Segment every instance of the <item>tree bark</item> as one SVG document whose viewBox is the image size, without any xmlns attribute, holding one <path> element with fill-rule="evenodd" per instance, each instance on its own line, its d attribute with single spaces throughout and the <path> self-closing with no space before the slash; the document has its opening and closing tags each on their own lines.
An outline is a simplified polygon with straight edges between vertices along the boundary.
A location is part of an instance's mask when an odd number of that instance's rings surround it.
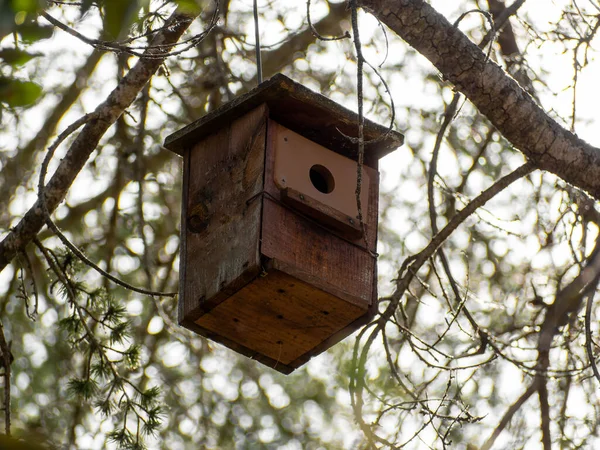
<svg viewBox="0 0 600 450">
<path fill-rule="evenodd" d="M 552 119 L 519 84 L 494 62 L 488 59 L 481 49 L 426 2 L 422 0 L 360 0 L 360 6 L 371 13 L 432 62 L 437 69 L 484 114 L 503 136 L 539 168 L 553 173 L 569 183 L 586 191 L 596 199 L 600 201 L 600 150 L 583 141 Z"/>
<path fill-rule="evenodd" d="M 72 144 L 45 188 L 43 199 L 46 203 L 48 212 L 52 213 L 64 199 L 70 187 L 107 130 L 133 102 L 141 90 L 164 61 L 168 52 L 189 26 L 193 19 L 190 15 L 174 12 L 165 27 L 154 38 L 145 54 L 149 58 L 141 58 L 120 82 L 103 103 L 96 108 L 94 118 L 85 125 Z M 40 231 L 46 221 L 39 198 L 21 220 L 9 233 L 0 244 L 0 272 L 6 267 L 18 252 L 24 249 Z"/>
<path fill-rule="evenodd" d="M 55 132 L 60 121 L 68 110 L 79 97 L 82 91 L 82 86 L 86 85 L 89 78 L 96 67 L 103 53 L 94 49 L 83 65 L 76 72 L 73 84 L 62 92 L 60 101 L 54 106 L 37 133 L 27 144 L 20 148 L 16 155 L 6 161 L 0 174 L 0 223 L 6 223 L 10 221 L 8 207 L 19 187 L 24 185 L 29 178 L 35 173 L 35 158 L 40 150 L 47 146 L 48 141 Z"/>
</svg>

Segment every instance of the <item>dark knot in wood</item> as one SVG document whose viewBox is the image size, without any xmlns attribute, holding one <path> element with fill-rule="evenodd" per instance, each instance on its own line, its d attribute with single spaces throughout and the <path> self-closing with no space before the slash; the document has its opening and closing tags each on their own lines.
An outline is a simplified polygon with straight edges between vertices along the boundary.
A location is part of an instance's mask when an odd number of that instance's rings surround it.
<svg viewBox="0 0 600 450">
<path fill-rule="evenodd" d="M 187 226 L 189 231 L 193 233 L 200 233 L 207 229 L 209 222 L 209 215 L 207 207 L 203 203 L 198 203 L 192 207 L 189 214 L 187 218 Z"/>
</svg>

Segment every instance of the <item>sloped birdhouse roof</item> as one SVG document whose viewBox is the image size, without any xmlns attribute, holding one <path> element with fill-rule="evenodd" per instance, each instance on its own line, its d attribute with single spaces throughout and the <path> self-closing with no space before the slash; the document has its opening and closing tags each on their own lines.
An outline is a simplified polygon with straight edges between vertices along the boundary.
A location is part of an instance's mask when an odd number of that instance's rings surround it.
<svg viewBox="0 0 600 450">
<path fill-rule="evenodd" d="M 343 135 L 357 137 L 357 129 L 358 115 L 328 98 L 307 88 L 282 74 L 277 74 L 247 93 L 238 97 L 167 137 L 164 144 L 167 149 L 182 155 L 198 141 L 264 103 L 268 106 L 270 118 L 290 129 L 323 146 L 352 159 L 356 159 L 358 145 Z M 387 127 L 375 123 L 365 119 L 364 134 L 365 141 L 375 140 L 388 132 L 386 136 L 378 141 L 365 143 L 365 163 L 372 163 L 401 146 L 405 137 L 397 131 L 388 131 Z"/>
</svg>

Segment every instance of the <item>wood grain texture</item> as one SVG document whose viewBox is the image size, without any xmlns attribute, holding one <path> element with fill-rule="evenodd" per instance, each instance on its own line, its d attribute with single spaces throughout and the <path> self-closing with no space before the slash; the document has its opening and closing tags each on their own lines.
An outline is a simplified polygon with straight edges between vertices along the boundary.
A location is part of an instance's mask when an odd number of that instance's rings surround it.
<svg viewBox="0 0 600 450">
<path fill-rule="evenodd" d="M 196 321 L 199 326 L 266 356 L 272 360 L 288 366 L 297 359 L 364 314 L 364 310 L 278 270 L 272 269 L 256 279 Z"/>
<path fill-rule="evenodd" d="M 263 105 L 199 142 L 190 151 L 186 213 L 182 225 L 185 229 L 185 252 L 182 256 L 182 267 L 185 274 L 179 318 L 192 320 L 228 297 L 254 278 L 260 271 L 259 243 L 261 212 L 261 197 L 247 204 L 247 200 L 262 190 L 267 107 Z"/>
</svg>

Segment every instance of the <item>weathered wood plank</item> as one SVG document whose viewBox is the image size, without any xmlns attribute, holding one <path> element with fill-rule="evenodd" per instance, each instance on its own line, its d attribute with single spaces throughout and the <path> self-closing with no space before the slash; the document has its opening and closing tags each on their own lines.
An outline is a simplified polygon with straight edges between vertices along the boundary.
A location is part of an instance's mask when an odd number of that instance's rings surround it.
<svg viewBox="0 0 600 450">
<path fill-rule="evenodd" d="M 185 281 L 182 287 L 183 318 L 193 319 L 228 297 L 254 278 L 260 271 L 259 243 L 262 199 L 258 198 L 247 204 L 247 200 L 262 190 L 267 107 L 263 105 L 199 142 L 190 151 L 188 192 L 185 222 L 181 225 L 186 228 L 186 253 L 182 255 L 185 275 Z"/>
<path fill-rule="evenodd" d="M 365 307 L 371 303 L 374 278 L 375 259 L 364 250 L 315 225 L 292 211 L 266 198 L 263 209 L 263 235 L 261 249 L 262 254 L 279 262 L 289 273 L 326 291 L 352 302 L 364 303 Z"/>
<path fill-rule="evenodd" d="M 288 365 L 352 322 L 358 317 L 364 314 L 364 310 L 278 270 L 269 270 L 267 274 L 259 277 L 196 321 L 199 326 L 260 353 L 275 361 Z"/>
<path fill-rule="evenodd" d="M 186 303 L 185 289 L 186 283 L 186 268 L 187 264 L 186 260 L 187 250 L 187 230 L 186 223 L 188 202 L 189 190 L 190 156 L 191 151 L 187 151 L 183 154 L 182 183 L 182 202 L 180 228 L 180 251 L 179 274 L 178 318 L 178 320 L 181 322 L 190 308 L 189 301 Z"/>
</svg>

